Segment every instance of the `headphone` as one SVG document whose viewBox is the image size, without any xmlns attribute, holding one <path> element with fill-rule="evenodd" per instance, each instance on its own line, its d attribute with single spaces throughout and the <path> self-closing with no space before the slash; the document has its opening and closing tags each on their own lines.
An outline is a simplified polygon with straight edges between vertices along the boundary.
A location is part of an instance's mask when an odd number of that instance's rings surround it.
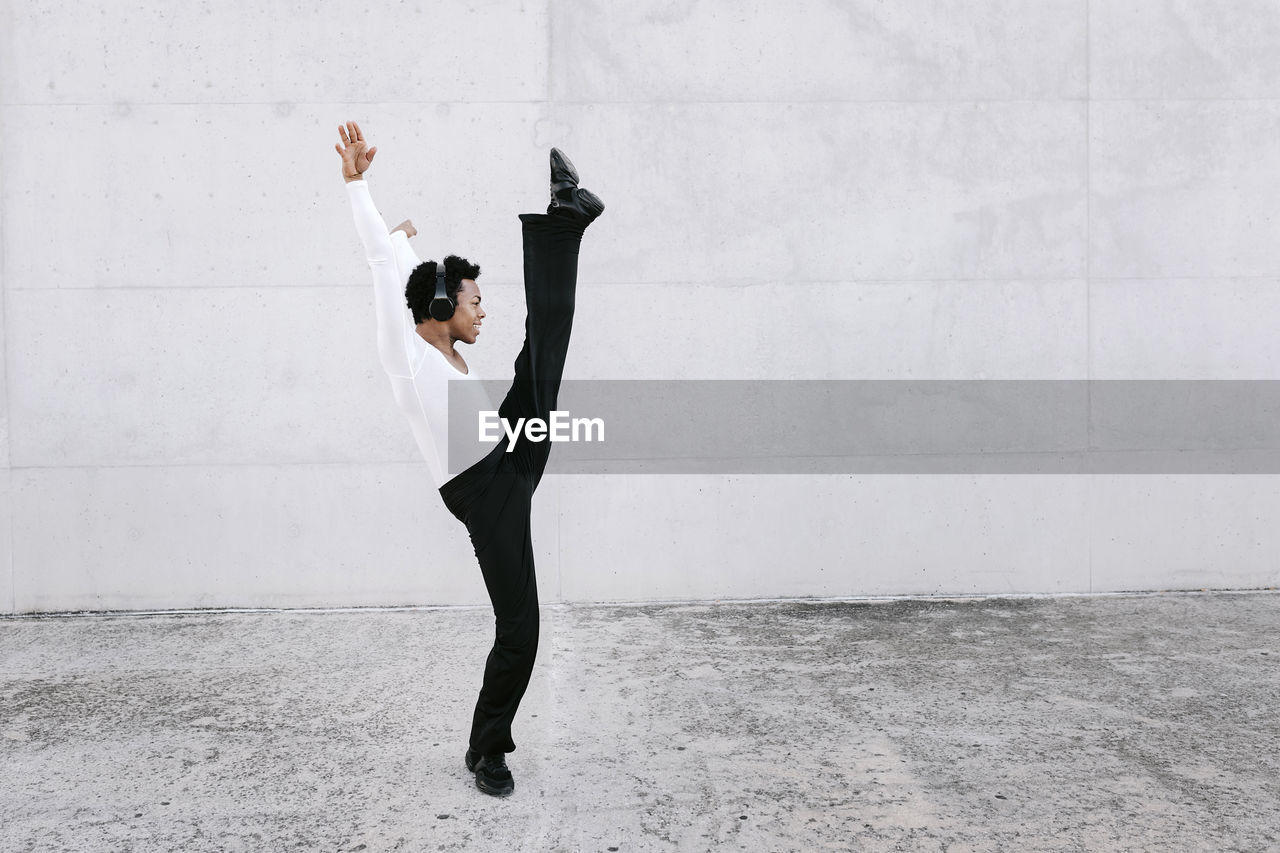
<svg viewBox="0 0 1280 853">
<path fill-rule="evenodd" d="M 453 316 L 456 306 L 454 299 L 447 297 L 444 262 L 440 262 L 437 267 L 436 278 L 436 288 L 435 293 L 428 307 L 428 314 L 437 321 L 447 321 Z"/>
</svg>

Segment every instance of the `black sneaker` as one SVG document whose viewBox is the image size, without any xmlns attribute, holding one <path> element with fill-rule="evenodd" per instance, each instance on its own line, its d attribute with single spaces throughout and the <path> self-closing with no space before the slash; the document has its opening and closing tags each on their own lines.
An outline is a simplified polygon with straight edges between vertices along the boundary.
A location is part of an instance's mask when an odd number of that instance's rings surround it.
<svg viewBox="0 0 1280 853">
<path fill-rule="evenodd" d="M 567 156 L 557 148 L 552 148 L 550 156 L 550 179 L 551 201 L 547 209 L 548 215 L 558 215 L 566 217 L 585 227 L 595 220 L 606 209 L 603 201 L 588 189 L 578 187 L 579 176 L 576 169 Z"/>
<path fill-rule="evenodd" d="M 550 185 L 552 202 L 556 199 L 557 192 L 573 188 L 578 186 L 579 178 L 578 172 L 567 156 L 557 148 L 553 147 L 550 153 Z"/>
<path fill-rule="evenodd" d="M 498 753 L 484 756 L 480 756 L 469 748 L 464 759 L 468 770 L 476 773 L 476 786 L 484 792 L 496 796 L 506 796 L 514 791 L 514 780 L 505 762 L 505 753 Z"/>
</svg>

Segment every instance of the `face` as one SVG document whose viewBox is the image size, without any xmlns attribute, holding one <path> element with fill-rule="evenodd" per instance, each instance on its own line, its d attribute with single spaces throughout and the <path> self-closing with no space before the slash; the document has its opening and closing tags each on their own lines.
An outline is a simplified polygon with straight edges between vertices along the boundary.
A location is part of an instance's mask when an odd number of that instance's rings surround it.
<svg viewBox="0 0 1280 853">
<path fill-rule="evenodd" d="M 476 342 L 485 313 L 481 305 L 481 294 L 475 281 L 471 279 L 462 279 L 456 295 L 456 308 L 453 316 L 448 322 L 450 336 L 459 341 L 470 344 Z"/>
</svg>

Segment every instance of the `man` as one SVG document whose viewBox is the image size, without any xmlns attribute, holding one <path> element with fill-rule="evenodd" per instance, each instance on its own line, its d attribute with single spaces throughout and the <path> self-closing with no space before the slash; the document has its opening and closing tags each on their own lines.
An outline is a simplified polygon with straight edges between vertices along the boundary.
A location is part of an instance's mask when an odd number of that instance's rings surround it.
<svg viewBox="0 0 1280 853">
<path fill-rule="evenodd" d="M 482 792 L 502 796 L 515 789 L 504 755 L 515 750 L 510 726 L 530 679 L 539 637 L 538 599 L 531 538 L 530 506 L 550 453 L 550 442 L 518 441 L 509 454 L 505 435 L 492 449 L 452 478 L 448 478 L 448 382 L 477 379 L 456 349 L 457 342 L 475 344 L 485 315 L 476 281 L 480 267 L 454 255 L 444 260 L 446 294 L 436 299 L 436 263 L 420 263 L 406 241 L 417 232 L 408 221 L 389 234 L 373 203 L 364 176 L 376 154 L 354 121 L 339 127 L 339 152 L 354 218 L 374 279 L 379 355 L 401 409 L 406 415 L 447 508 L 466 526 L 495 612 L 495 640 L 487 659 L 482 687 L 475 707 L 465 764 Z M 515 378 L 497 412 L 508 424 L 535 417 L 547 422 L 555 408 L 570 336 L 575 302 L 578 251 L 585 228 L 604 211 L 603 201 L 578 185 L 578 172 L 561 151 L 550 149 L 551 202 L 545 214 L 520 214 L 523 235 L 526 338 L 514 365 Z"/>
</svg>

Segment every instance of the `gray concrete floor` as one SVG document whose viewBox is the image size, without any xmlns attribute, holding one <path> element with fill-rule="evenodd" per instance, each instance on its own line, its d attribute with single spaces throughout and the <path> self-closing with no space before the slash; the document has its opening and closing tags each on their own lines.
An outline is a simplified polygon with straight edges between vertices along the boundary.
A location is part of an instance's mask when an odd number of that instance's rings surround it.
<svg viewBox="0 0 1280 853">
<path fill-rule="evenodd" d="M 491 636 L 493 615 L 484 608 L 0 618 L 0 849 L 122 851 L 637 850 L 1278 850 L 1280 841 L 1280 596 L 1272 592 L 1075 598 L 544 607 L 538 666 L 515 725 L 514 795 L 498 800 L 479 792 L 462 764 L 471 712 Z"/>
</svg>

